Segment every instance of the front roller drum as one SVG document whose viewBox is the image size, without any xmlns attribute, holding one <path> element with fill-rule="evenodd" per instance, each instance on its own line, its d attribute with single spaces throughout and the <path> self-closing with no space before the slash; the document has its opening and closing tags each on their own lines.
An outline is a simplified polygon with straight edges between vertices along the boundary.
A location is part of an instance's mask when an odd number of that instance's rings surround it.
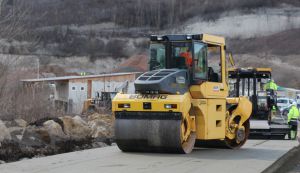
<svg viewBox="0 0 300 173">
<path fill-rule="evenodd" d="M 182 135 L 182 126 L 184 126 L 184 123 L 182 123 L 182 113 L 166 112 L 115 112 L 115 134 L 117 146 L 124 152 L 157 152 L 180 153 L 187 153 L 191 152 L 194 146 L 196 136 L 195 133 L 190 133 L 189 137 L 183 142 Z"/>
</svg>

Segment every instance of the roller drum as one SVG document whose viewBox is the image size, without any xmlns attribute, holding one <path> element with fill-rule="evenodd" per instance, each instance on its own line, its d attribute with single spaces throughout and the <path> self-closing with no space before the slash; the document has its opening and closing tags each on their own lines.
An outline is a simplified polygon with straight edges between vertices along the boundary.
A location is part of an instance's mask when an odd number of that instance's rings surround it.
<svg viewBox="0 0 300 173">
<path fill-rule="evenodd" d="M 191 151 L 194 145 L 195 135 L 192 133 L 187 141 L 188 142 L 182 142 L 181 137 L 182 114 L 173 112 L 116 112 L 115 127 L 115 133 L 117 146 L 123 151 L 140 152 L 157 152 L 180 153 L 187 153 Z"/>
<path fill-rule="evenodd" d="M 243 125 L 245 128 L 245 135 L 243 140 L 239 142 L 236 141 L 236 139 L 229 139 L 226 137 L 225 139 L 219 140 L 221 139 L 209 140 L 196 140 L 195 145 L 195 147 L 199 147 L 214 148 L 231 149 L 238 149 L 244 145 L 248 139 L 250 131 L 250 124 L 248 119 Z"/>
</svg>

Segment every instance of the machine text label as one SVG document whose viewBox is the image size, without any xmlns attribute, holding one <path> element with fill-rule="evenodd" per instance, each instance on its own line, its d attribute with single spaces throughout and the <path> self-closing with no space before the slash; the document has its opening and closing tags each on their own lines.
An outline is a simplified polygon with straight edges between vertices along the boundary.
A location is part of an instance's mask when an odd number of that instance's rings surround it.
<svg viewBox="0 0 300 173">
<path fill-rule="evenodd" d="M 130 94 L 129 99 L 167 99 L 167 95 L 131 95 Z"/>
</svg>

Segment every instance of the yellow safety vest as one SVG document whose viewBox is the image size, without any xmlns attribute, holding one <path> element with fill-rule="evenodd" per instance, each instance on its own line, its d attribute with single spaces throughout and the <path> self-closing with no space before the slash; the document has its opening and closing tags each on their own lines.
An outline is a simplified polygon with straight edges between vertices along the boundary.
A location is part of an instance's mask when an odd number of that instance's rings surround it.
<svg viewBox="0 0 300 173">
<path fill-rule="evenodd" d="M 298 119 L 299 115 L 300 115 L 299 112 L 298 108 L 294 105 L 290 108 L 288 115 L 288 121 L 289 123 L 291 119 Z"/>
<path fill-rule="evenodd" d="M 276 83 L 272 82 L 269 82 L 265 84 L 264 88 L 265 90 L 269 89 L 277 91 L 278 87 Z"/>
</svg>

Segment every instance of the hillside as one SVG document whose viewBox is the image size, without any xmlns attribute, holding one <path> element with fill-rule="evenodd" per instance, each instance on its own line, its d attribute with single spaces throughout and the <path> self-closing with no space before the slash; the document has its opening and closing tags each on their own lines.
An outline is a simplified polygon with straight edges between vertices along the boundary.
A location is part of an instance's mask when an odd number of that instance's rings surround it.
<svg viewBox="0 0 300 173">
<path fill-rule="evenodd" d="M 300 7 L 300 0 L 255 0 L 251 1 L 245 0 L 229 0 L 221 3 L 217 0 L 188 0 L 184 1 L 176 0 L 149 1 L 143 0 L 87 0 L 83 1 L 75 0 L 29 0 L 25 1 L 19 0 L 2 0 L 0 2 L 2 6 L 0 20 L 4 21 L 0 31 L 0 53 L 18 57 L 22 59 L 33 58 L 32 62 L 39 62 L 42 68 L 40 73 L 59 75 L 65 75 L 77 73 L 84 71 L 93 74 L 103 73 L 109 71 L 140 71 L 146 69 L 143 64 L 146 58 L 148 45 L 147 38 L 151 33 L 208 33 L 222 35 L 227 38 L 227 47 L 234 53 L 236 61 L 242 66 L 269 66 L 274 67 L 274 76 L 280 85 L 299 88 L 300 78 L 295 75 L 292 83 L 283 76 L 295 74 L 290 69 L 299 72 L 299 57 Z M 24 68 L 31 68 L 37 65 L 29 65 L 24 65 Z M 13 30 L 4 26 L 18 26 Z M 126 68 L 127 64 L 131 68 Z"/>
</svg>

